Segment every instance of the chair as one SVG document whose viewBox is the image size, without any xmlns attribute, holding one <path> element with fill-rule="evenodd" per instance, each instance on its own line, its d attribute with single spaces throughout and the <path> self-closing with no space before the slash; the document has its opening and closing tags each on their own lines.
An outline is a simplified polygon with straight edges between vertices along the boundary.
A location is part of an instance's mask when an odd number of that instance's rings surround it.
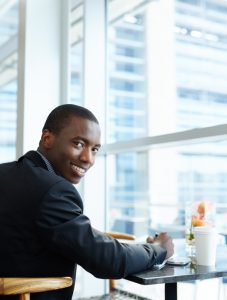
<svg viewBox="0 0 227 300">
<path fill-rule="evenodd" d="M 135 240 L 135 236 L 131 235 L 132 234 L 127 234 L 118 232 L 114 232 L 110 231 L 109 232 L 105 232 L 106 235 L 116 239 L 125 240 Z M 116 289 L 116 281 L 114 279 L 110 279 L 109 282 L 109 292 L 114 291 L 112 290 Z"/>
<path fill-rule="evenodd" d="M 19 295 L 19 300 L 30 300 L 30 294 L 32 293 L 48 291 L 60 289 L 68 287 L 72 285 L 72 279 L 69 277 L 48 277 L 44 278 L 0 278 L 0 295 Z"/>
<path fill-rule="evenodd" d="M 121 300 L 119 299 L 130 300 L 135 299 L 135 295 L 127 292 L 122 291 L 116 288 L 116 280 L 112 279 L 109 279 L 109 292 L 110 293 L 99 296 L 93 296 L 86 298 L 81 298 L 77 300 L 118 300 L 116 299 Z M 121 240 L 135 240 L 135 236 L 131 235 L 132 234 L 127 234 L 119 232 L 107 231 L 109 232 L 105 232 L 104 234 L 113 238 Z M 136 299 L 146 300 L 147 299 L 143 298 L 137 296 Z"/>
<path fill-rule="evenodd" d="M 140 296 L 134 294 L 130 292 L 124 291 L 117 288 L 116 287 L 116 280 L 112 279 L 110 279 L 109 282 L 109 292 L 110 293 L 99 296 L 93 296 L 86 298 L 80 298 L 77 300 L 131 300 L 135 299 L 140 300 L 150 300 L 150 299 Z M 115 232 L 109 231 L 110 232 L 105 232 L 105 235 L 109 236 L 116 239 L 125 240 L 135 240 L 135 236 L 131 235 L 132 234 L 127 234 L 119 232 Z"/>
</svg>

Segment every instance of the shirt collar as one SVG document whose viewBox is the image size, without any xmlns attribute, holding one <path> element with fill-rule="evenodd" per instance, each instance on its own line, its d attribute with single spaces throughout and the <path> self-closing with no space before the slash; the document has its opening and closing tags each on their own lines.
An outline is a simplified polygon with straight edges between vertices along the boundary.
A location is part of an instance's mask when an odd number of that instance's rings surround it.
<svg viewBox="0 0 227 300">
<path fill-rule="evenodd" d="M 51 164 L 44 155 L 43 155 L 38 151 L 36 151 L 41 157 L 45 163 L 48 170 L 49 171 L 52 173 L 56 174 Z"/>
</svg>

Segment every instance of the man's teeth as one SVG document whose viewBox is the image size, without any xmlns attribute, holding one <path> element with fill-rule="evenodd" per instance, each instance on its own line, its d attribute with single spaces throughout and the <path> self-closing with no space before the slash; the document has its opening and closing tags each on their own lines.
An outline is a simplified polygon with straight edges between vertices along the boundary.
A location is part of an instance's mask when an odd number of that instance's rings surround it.
<svg viewBox="0 0 227 300">
<path fill-rule="evenodd" d="M 75 165 L 72 165 L 75 170 L 80 173 L 85 173 L 85 170 Z"/>
</svg>

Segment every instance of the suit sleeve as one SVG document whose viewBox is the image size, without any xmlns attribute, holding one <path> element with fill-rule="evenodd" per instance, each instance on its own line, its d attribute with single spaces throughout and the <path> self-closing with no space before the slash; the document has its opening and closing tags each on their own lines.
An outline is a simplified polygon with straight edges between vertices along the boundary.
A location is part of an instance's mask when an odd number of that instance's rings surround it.
<svg viewBox="0 0 227 300">
<path fill-rule="evenodd" d="M 103 234 L 91 226 L 90 221 L 82 212 L 82 201 L 76 189 L 68 182 L 63 181 L 56 184 L 48 191 L 44 197 L 37 216 L 36 224 L 39 236 L 50 250 L 80 265 L 90 273 L 99 278 L 114 278 L 116 279 L 125 277 L 130 274 L 146 270 L 150 268 L 156 263 L 161 263 L 165 258 L 166 254 L 166 250 L 157 245 L 147 244 L 133 244 L 121 243 L 114 239 Z"/>
</svg>

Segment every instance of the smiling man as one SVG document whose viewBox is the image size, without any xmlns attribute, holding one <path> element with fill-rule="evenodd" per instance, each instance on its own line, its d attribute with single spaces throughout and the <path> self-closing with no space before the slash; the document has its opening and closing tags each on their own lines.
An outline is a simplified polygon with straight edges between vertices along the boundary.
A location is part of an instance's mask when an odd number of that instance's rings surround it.
<svg viewBox="0 0 227 300">
<path fill-rule="evenodd" d="M 100 128 L 96 117 L 86 108 L 70 104 L 57 106 L 49 115 L 44 125 L 38 151 L 30 151 L 16 161 L 0 165 L 0 234 L 1 238 L 0 255 L 0 277 L 33 276 L 41 277 L 46 276 L 71 276 L 75 283 L 76 265 L 78 264 L 95 276 L 101 278 L 122 278 L 130 274 L 151 268 L 156 263 L 160 263 L 173 254 L 173 244 L 171 239 L 166 233 L 162 233 L 154 239 L 148 236 L 147 243 L 141 244 L 132 244 L 120 243 L 116 240 L 103 234 L 92 226 L 88 217 L 83 214 L 83 202 L 74 185 L 78 183 L 94 163 L 96 155 L 100 147 Z M 74 286 L 58 291 L 32 295 L 31 300 L 71 300 Z M 14 299 L 9 296 L 0 299 Z M 98 202 L 94 193 L 94 201 Z"/>
<path fill-rule="evenodd" d="M 59 108 L 59 107 L 50 114 L 43 128 L 43 131 L 38 151 L 41 154 L 49 161 L 56 174 L 61 176 L 70 182 L 75 184 L 79 182 L 89 168 L 94 164 L 96 155 L 100 147 L 100 128 L 97 119 L 89 111 L 82 107 L 71 105 L 64 105 Z M 76 110 L 77 114 L 70 113 L 72 109 Z"/>
</svg>

